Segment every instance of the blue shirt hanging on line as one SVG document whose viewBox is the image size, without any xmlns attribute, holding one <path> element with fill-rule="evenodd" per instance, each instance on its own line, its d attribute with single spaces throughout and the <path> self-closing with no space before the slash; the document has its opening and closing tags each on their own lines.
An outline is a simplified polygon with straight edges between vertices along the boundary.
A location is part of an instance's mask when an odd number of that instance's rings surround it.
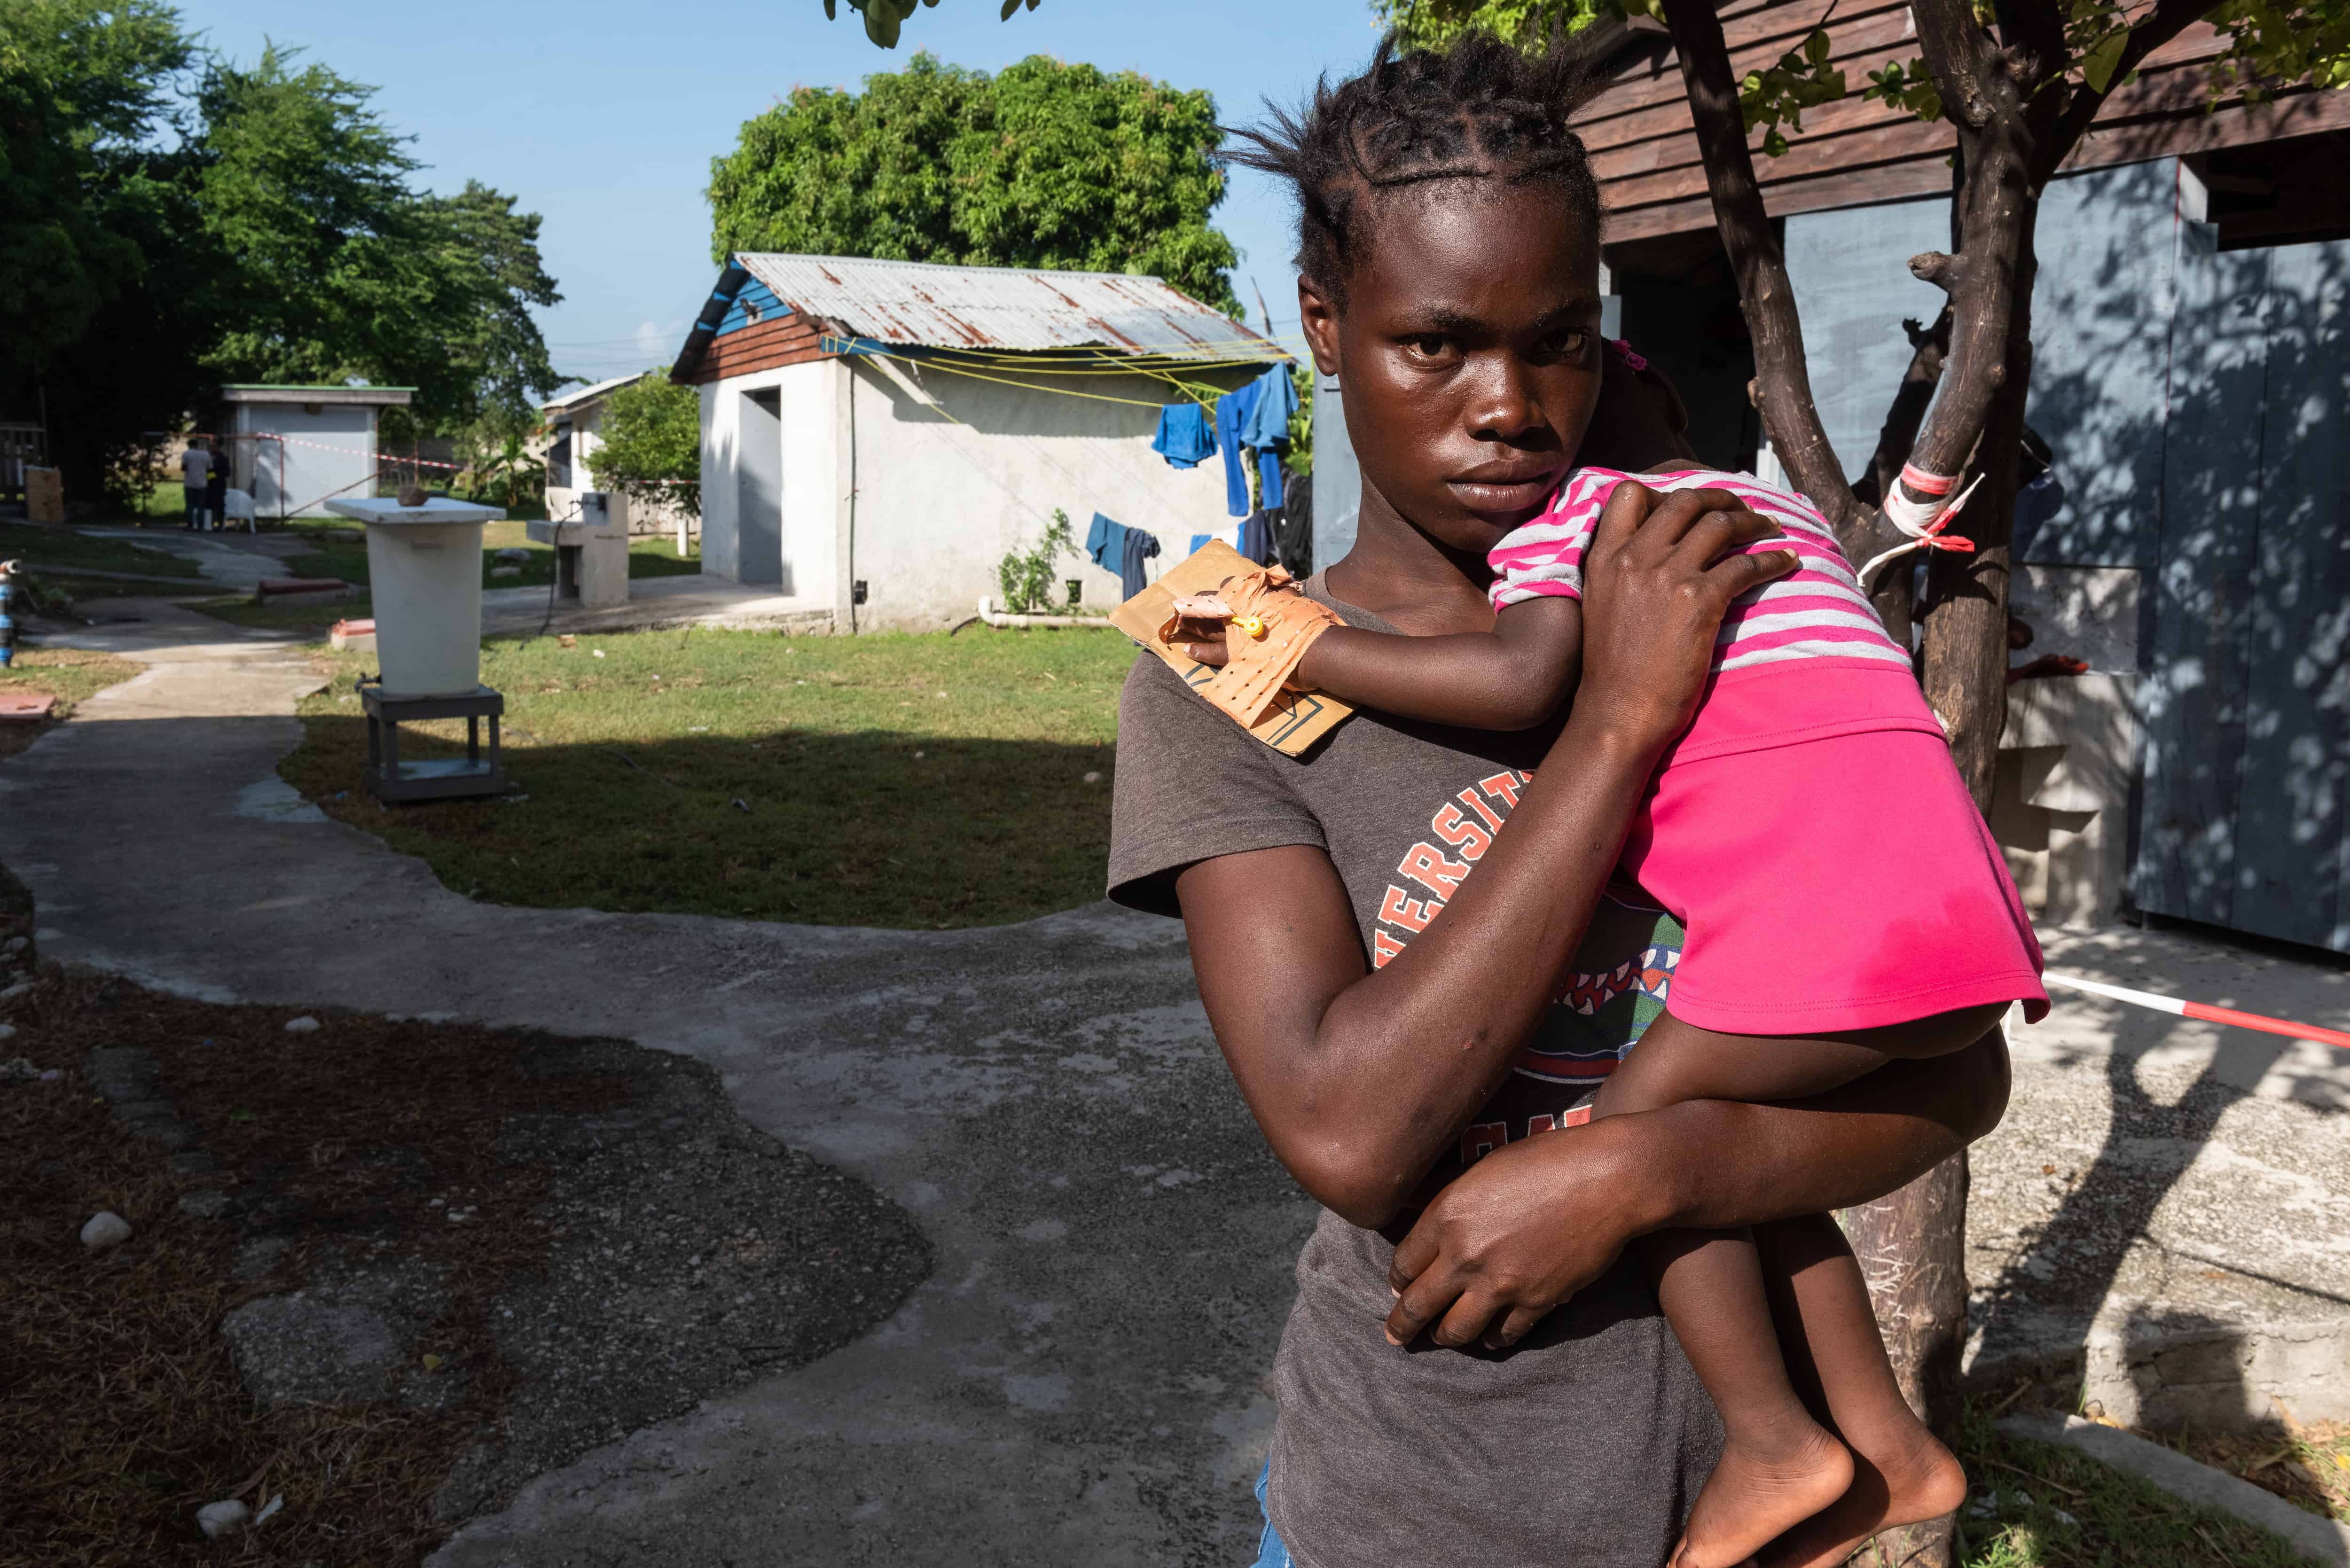
<svg viewBox="0 0 2350 1568">
<path fill-rule="evenodd" d="M 1253 381 L 1221 397 L 1217 402 L 1215 424 L 1225 459 L 1228 514 L 1235 517 L 1245 517 L 1250 510 L 1250 490 L 1245 468 L 1246 455 L 1243 431 L 1263 392 L 1260 384 Z"/>
<path fill-rule="evenodd" d="M 1131 598 L 1148 586 L 1144 562 L 1160 554 L 1157 538 L 1143 530 L 1128 528 L 1098 512 L 1093 514 L 1086 546 L 1088 556 L 1098 566 L 1121 574 L 1123 597 Z"/>
<path fill-rule="evenodd" d="M 1188 469 L 1217 452 L 1216 432 L 1211 425 L 1206 410 L 1195 401 L 1163 406 L 1151 448 L 1176 468 Z"/>
<path fill-rule="evenodd" d="M 1300 404 L 1288 365 L 1275 365 L 1245 389 L 1256 394 L 1239 428 L 1240 443 L 1258 452 L 1262 491 L 1261 503 L 1268 510 L 1284 504 L 1280 451 L 1288 444 L 1289 421 Z"/>
<path fill-rule="evenodd" d="M 1139 529 L 1123 529 L 1125 536 L 1121 555 L 1122 593 L 1129 599 L 1140 593 L 1149 586 L 1144 562 L 1159 555 L 1160 547 L 1156 536 Z"/>
</svg>

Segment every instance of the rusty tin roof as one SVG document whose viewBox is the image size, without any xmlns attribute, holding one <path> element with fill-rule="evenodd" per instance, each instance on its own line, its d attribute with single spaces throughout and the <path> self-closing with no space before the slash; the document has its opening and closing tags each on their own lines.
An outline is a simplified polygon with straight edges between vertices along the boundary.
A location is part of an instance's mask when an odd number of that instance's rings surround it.
<svg viewBox="0 0 2350 1568">
<path fill-rule="evenodd" d="M 1161 356 L 1202 362 L 1278 361 L 1290 358 L 1278 345 L 1151 275 L 984 267 L 771 253 L 740 253 L 733 260 L 794 309 L 830 324 L 846 335 L 884 343 L 982 351 L 1025 351 L 1097 348 L 1121 354 Z"/>
</svg>

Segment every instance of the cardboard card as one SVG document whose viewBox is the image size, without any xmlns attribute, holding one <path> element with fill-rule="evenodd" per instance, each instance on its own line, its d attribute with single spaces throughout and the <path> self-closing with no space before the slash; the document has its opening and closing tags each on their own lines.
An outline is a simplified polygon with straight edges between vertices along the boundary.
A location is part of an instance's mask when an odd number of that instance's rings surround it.
<svg viewBox="0 0 2350 1568">
<path fill-rule="evenodd" d="M 1218 671 L 1158 642 L 1158 630 L 1172 617 L 1174 597 L 1212 591 L 1226 578 L 1254 568 L 1253 564 L 1224 541 L 1211 540 L 1111 613 L 1109 619 L 1195 688 L 1205 685 Z M 1324 692 L 1286 692 L 1249 732 L 1275 750 L 1291 756 L 1301 755 L 1355 711 L 1351 706 Z"/>
</svg>

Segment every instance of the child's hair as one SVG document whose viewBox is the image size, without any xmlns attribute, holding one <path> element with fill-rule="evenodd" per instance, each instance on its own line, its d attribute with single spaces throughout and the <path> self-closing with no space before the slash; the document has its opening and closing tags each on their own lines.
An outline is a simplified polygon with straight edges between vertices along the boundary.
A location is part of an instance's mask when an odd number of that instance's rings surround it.
<svg viewBox="0 0 2350 1568">
<path fill-rule="evenodd" d="M 1598 191 L 1584 145 L 1567 125 L 1599 86 L 1591 50 L 1558 38 L 1542 54 L 1525 53 L 1481 30 L 1471 30 L 1440 51 L 1398 52 L 1396 34 L 1388 34 L 1364 73 L 1334 88 L 1322 77 L 1311 99 L 1295 113 L 1270 104 L 1271 126 L 1229 132 L 1254 145 L 1225 153 L 1227 161 L 1293 182 L 1300 200 L 1298 268 L 1343 309 L 1347 271 L 1361 253 L 1378 192 L 1442 180 L 1545 183 L 1563 192 L 1575 214 L 1596 231 L 1601 217 Z"/>
</svg>

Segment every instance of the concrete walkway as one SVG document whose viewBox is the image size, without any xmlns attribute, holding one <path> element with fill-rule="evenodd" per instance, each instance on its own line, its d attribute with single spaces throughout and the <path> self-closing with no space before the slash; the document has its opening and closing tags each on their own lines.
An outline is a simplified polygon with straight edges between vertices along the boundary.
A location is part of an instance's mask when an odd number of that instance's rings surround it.
<svg viewBox="0 0 2350 1568">
<path fill-rule="evenodd" d="M 592 609 L 555 599 L 552 632 L 610 631 L 695 625 L 795 631 L 830 631 L 832 612 L 808 609 L 803 600 L 784 596 L 767 588 L 696 574 L 632 578 L 627 603 Z M 546 586 L 491 589 L 484 594 L 484 633 L 485 637 L 535 634 L 546 620 L 551 600 Z"/>
<path fill-rule="evenodd" d="M 151 600 L 106 606 L 145 618 L 70 637 L 150 665 L 0 769 L 0 855 L 39 899 L 42 952 L 208 999 L 287 1001 L 628 1037 L 710 1061 L 747 1119 L 781 1139 L 857 1171 L 917 1215 L 937 1250 L 936 1273 L 875 1336 L 806 1368 L 754 1384 L 551 1474 L 439 1554 L 452 1568 L 513 1563 L 1232 1563 L 1253 1541 L 1249 1490 L 1270 1418 L 1262 1389 L 1311 1210 L 1267 1155 L 1225 1076 L 1193 994 L 1180 927 L 1099 906 L 1014 928 L 930 935 L 477 906 L 441 887 L 423 865 L 305 805 L 273 771 L 300 733 L 290 707 L 318 679 L 278 645 L 221 637 L 221 624 Z"/>
<path fill-rule="evenodd" d="M 1016 927 L 933 935 L 478 906 L 442 888 L 423 865 L 301 803 L 274 770 L 300 735 L 291 705 L 318 680 L 281 644 L 151 600 L 107 607 L 142 618 L 62 637 L 149 666 L 0 769 L 0 856 L 40 899 L 42 951 L 194 995 L 450 1016 L 634 1039 L 710 1061 L 749 1121 L 868 1179 L 917 1215 L 938 1250 L 937 1272 L 873 1337 L 804 1369 L 759 1382 L 548 1474 L 436 1555 L 441 1568 L 718 1563 L 1234 1564 L 1253 1547 L 1251 1480 L 1270 1417 L 1261 1385 L 1290 1294 L 1289 1267 L 1312 1211 L 1267 1156 L 1221 1067 L 1191 987 L 1180 929 L 1100 905 Z M 2262 1325 L 2290 1320 L 2320 1339 L 2350 1320 L 2350 1064 L 2338 1054 L 2068 1000 L 2050 1023 L 2018 1034 L 2017 1092 L 2008 1123 L 1977 1151 L 1972 1272 L 1981 1283 L 1979 1366 L 2005 1375 L 2083 1362 L 2083 1345 L 2111 1331 L 2106 1396 L 2123 1399 L 2145 1345 L 2147 1397 L 2261 1399 Z M 2051 963 L 2104 978 L 2335 1023 L 2350 1013 L 2350 977 L 2172 937 L 2115 930 L 2053 938 Z"/>
<path fill-rule="evenodd" d="M 197 533 L 180 527 L 93 527 L 78 530 L 87 536 L 117 540 L 195 562 L 206 581 L 242 592 L 251 592 L 261 580 L 287 576 L 286 559 L 312 551 L 316 545 L 297 535 L 283 534 L 251 534 L 234 530 Z"/>
</svg>

